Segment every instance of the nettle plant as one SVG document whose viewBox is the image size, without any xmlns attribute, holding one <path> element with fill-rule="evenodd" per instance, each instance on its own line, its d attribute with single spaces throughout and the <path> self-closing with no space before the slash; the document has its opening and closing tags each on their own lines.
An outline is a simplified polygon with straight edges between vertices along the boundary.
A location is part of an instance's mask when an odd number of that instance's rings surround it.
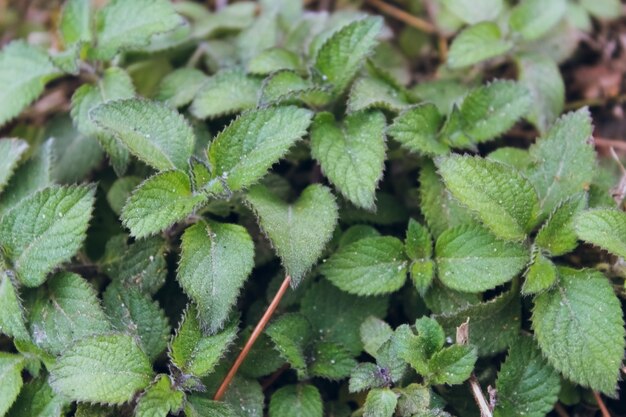
<svg viewBox="0 0 626 417">
<path fill-rule="evenodd" d="M 546 41 L 591 13 L 605 17 L 614 1 L 522 1 L 512 6 L 496 0 L 438 2 L 434 20 L 440 33 L 471 23 L 454 39 L 438 79 L 410 87 L 409 47 L 401 51 L 381 17 L 348 8 L 333 12 L 305 12 L 297 1 L 235 2 L 212 14 L 201 4 L 160 0 L 111 0 L 98 7 L 85 0 L 69 0 L 60 11 L 56 47 L 47 50 L 17 39 L 0 51 L 0 124 L 6 137 L 0 147 L 0 416 L 299 416 L 545 416 L 557 404 L 593 403 L 591 392 L 615 398 L 624 351 L 624 325 L 619 295 L 625 295 L 626 220 L 613 168 L 597 161 L 588 109 L 563 114 L 563 83 Z M 34 124 L 24 110 L 48 85 L 71 93 L 71 103 Z M 504 146 L 507 132 L 524 117 L 542 133 L 529 148 Z M 512 60 L 520 67 L 519 80 L 483 80 L 485 72 Z M 404 28 L 399 45 L 411 31 Z"/>
</svg>

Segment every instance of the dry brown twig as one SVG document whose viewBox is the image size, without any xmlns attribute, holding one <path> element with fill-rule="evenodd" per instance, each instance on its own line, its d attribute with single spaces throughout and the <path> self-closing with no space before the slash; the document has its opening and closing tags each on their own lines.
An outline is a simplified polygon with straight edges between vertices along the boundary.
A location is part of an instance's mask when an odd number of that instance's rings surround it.
<svg viewBox="0 0 626 417">
<path fill-rule="evenodd" d="M 388 15 L 406 24 L 426 33 L 431 34 L 436 33 L 436 27 L 431 23 L 425 20 L 411 14 L 395 6 L 390 5 L 382 0 L 366 0 L 366 3 L 376 8 L 383 13 Z"/>
</svg>

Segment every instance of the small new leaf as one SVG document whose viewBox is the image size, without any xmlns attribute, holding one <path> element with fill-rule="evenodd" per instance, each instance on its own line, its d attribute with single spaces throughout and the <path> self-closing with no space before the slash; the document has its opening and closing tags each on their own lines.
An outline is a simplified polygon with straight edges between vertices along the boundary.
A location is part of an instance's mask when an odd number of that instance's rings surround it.
<svg viewBox="0 0 626 417">
<path fill-rule="evenodd" d="M 364 417 L 392 417 L 398 402 L 398 396 L 395 392 L 388 388 L 375 388 L 369 392 L 366 398 L 363 414 Z"/>
<path fill-rule="evenodd" d="M 387 129 L 387 133 L 404 147 L 413 152 L 430 156 L 447 154 L 448 149 L 447 145 L 439 141 L 438 133 L 443 124 L 443 117 L 439 112 L 436 106 L 430 103 L 424 103 L 408 109 L 395 118 L 392 125 Z"/>
<path fill-rule="evenodd" d="M 176 414 L 178 410 L 182 408 L 185 396 L 183 392 L 178 390 L 173 387 L 170 378 L 166 375 L 161 374 L 157 376 L 156 381 L 146 389 L 143 395 L 139 398 L 135 412 L 135 417 L 167 417 L 169 412 Z"/>
<path fill-rule="evenodd" d="M 427 379 L 434 384 L 447 384 L 451 385 L 460 384 L 467 380 L 474 368 L 477 358 L 476 349 L 466 345 L 452 345 L 441 350 L 433 355 L 429 362 L 429 368 L 431 373 Z"/>
<path fill-rule="evenodd" d="M 3 159 L 0 162 L 0 194 L 3 191 L 19 162 L 21 157 L 29 147 L 28 143 L 23 140 L 15 138 L 11 138 L 7 139 L 0 139 L 0 155 L 3 155 Z"/>
<path fill-rule="evenodd" d="M 573 250 L 578 245 L 578 239 L 575 228 L 575 219 L 578 213 L 582 211 L 587 205 L 587 195 L 582 192 L 560 203 L 554 210 L 537 234 L 535 240 L 536 244 L 553 256 L 559 256 L 567 253 Z"/>
</svg>

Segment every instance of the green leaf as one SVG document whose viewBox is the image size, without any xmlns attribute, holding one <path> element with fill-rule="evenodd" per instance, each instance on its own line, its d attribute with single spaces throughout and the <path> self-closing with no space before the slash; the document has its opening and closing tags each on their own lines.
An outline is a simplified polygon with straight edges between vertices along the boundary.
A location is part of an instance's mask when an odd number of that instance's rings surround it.
<svg viewBox="0 0 626 417">
<path fill-rule="evenodd" d="M 196 117 L 200 119 L 211 118 L 215 118 L 226 115 L 233 114 L 255 107 L 257 102 L 261 85 L 261 81 L 257 78 L 245 74 L 245 72 L 239 69 L 228 69 L 219 72 L 215 75 L 209 78 L 195 96 L 190 108 L 190 112 Z"/>
<path fill-rule="evenodd" d="M 554 288 L 535 297 L 535 306 L 532 313 L 532 325 L 535 335 L 543 354 L 553 366 L 571 381 L 609 395 L 615 395 L 617 382 L 624 351 L 624 325 L 620 303 L 607 279 L 601 273 L 589 270 L 578 270 L 562 267 L 558 269 L 559 281 Z"/>
<path fill-rule="evenodd" d="M 314 69 L 323 81 L 331 84 L 334 92 L 337 95 L 343 92 L 360 68 L 365 58 L 372 53 L 376 43 L 376 39 L 382 27 L 382 19 L 378 17 L 369 17 L 347 24 L 337 31 L 321 46 L 315 58 Z"/>
<path fill-rule="evenodd" d="M 551 260 L 544 256 L 538 249 L 533 255 L 533 258 L 530 265 L 525 274 L 525 280 L 521 290 L 523 294 L 532 294 L 540 292 L 551 287 L 556 282 L 558 274 L 557 268 Z"/>
<path fill-rule="evenodd" d="M 297 286 L 309 270 L 317 261 L 334 231 L 338 216 L 338 209 L 334 197 L 328 188 L 318 184 L 307 187 L 293 204 L 287 204 L 272 194 L 265 186 L 259 185 L 251 189 L 246 197 L 248 202 L 258 217 L 261 227 L 270 239 L 282 262 L 287 274 L 291 276 L 293 288 Z"/>
<path fill-rule="evenodd" d="M 51 62 L 46 54 L 37 48 L 22 41 L 13 41 L 4 47 L 0 52 L 0 126 L 17 116 L 21 111 L 35 100 L 43 91 L 46 83 L 62 74 Z"/>
<path fill-rule="evenodd" d="M 199 205 L 206 201 L 206 196 L 192 192 L 190 178 L 182 171 L 173 170 L 159 173 L 149 178 L 139 186 L 127 201 L 122 211 L 121 216 L 124 225 L 130 229 L 132 235 L 139 238 L 154 234 L 189 216 Z"/>
<path fill-rule="evenodd" d="M 490 20 L 495 20 L 504 8 L 504 2 L 501 0 L 443 0 L 442 2 L 446 9 L 455 15 L 459 19 L 468 24 L 474 24 L 483 21 Z"/>
<path fill-rule="evenodd" d="M 49 385 L 46 378 L 39 377 L 30 381 L 24 385 L 17 399 L 10 410 L 8 415 L 12 417 L 61 417 L 65 404 L 67 400 L 55 394 Z M 78 413 L 76 417 L 82 417 Z"/>
<path fill-rule="evenodd" d="M 560 387 L 560 379 L 558 374 L 547 362 L 542 356 L 541 352 L 529 336 L 522 336 L 517 343 L 512 344 L 506 360 L 499 371 L 496 386 L 498 394 L 498 401 L 494 410 L 494 417 L 543 417 L 552 409 L 558 395 Z"/>
<path fill-rule="evenodd" d="M 107 201 L 112 210 L 118 215 L 120 215 L 125 204 L 135 188 L 142 182 L 141 178 L 134 176 L 128 176 L 116 179 L 107 192 Z"/>
<path fill-rule="evenodd" d="M 352 113 L 364 110 L 375 109 L 387 110 L 393 112 L 399 112 L 410 105 L 408 96 L 405 91 L 392 82 L 381 77 L 371 77 L 362 77 L 356 80 L 352 85 L 347 103 L 347 108 L 348 112 Z"/>
<path fill-rule="evenodd" d="M 0 194 L 2 192 L 20 161 L 21 158 L 24 153 L 29 147 L 28 143 L 23 140 L 15 138 L 9 138 L 7 139 L 0 139 L 0 154 L 4 156 L 1 162 L 0 160 Z"/>
<path fill-rule="evenodd" d="M 349 293 L 360 295 L 374 295 L 390 293 L 400 289 L 406 280 L 408 263 L 404 250 L 404 245 L 399 239 L 389 236 L 380 236 L 361 239 L 336 251 L 320 268 L 320 272 L 331 282 L 339 288 Z"/>
<path fill-rule="evenodd" d="M 182 408 L 185 397 L 184 393 L 174 388 L 170 379 L 167 375 L 162 374 L 157 376 L 156 380 L 152 385 L 148 387 L 139 399 L 134 414 L 137 417 L 167 417 L 169 412 L 175 413 Z"/>
<path fill-rule="evenodd" d="M 565 0 L 557 0 L 546 3 L 541 0 L 524 0 L 514 7 L 511 12 L 509 19 L 509 26 L 516 32 L 520 34 L 523 39 L 530 40 L 538 39 L 544 35 L 558 23 L 565 14 L 567 4 Z"/>
<path fill-rule="evenodd" d="M 18 280 L 28 287 L 37 286 L 44 282 L 47 274 L 59 264 L 69 260 L 78 251 L 84 240 L 94 201 L 95 188 L 88 186 L 71 186 L 67 187 L 53 186 L 40 191 L 21 201 L 1 218 L 0 223 L 0 244 L 17 275 Z"/>
<path fill-rule="evenodd" d="M 217 364 L 236 337 L 237 327 L 232 325 L 228 327 L 220 333 L 206 336 L 202 333 L 199 320 L 197 316 L 198 312 L 196 308 L 190 305 L 185 313 L 183 320 L 171 344 L 169 354 L 173 364 L 185 374 L 201 377 L 212 372 Z"/>
<path fill-rule="evenodd" d="M 158 102 L 141 99 L 126 99 L 103 103 L 89 112 L 89 117 L 95 124 L 111 133 L 123 143 L 131 153 L 157 170 L 179 169 L 184 170 L 188 168 L 188 162 L 193 152 L 195 139 L 193 131 L 188 122 L 176 111 Z"/>
<path fill-rule="evenodd" d="M 526 169 L 530 163 L 530 156 L 527 150 L 523 149 L 504 146 L 506 147 L 500 147 L 487 155 L 487 158 L 510 166 L 518 170 L 522 171 Z"/>
<path fill-rule="evenodd" d="M 459 345 L 453 345 L 436 352 L 429 361 L 429 368 L 431 372 L 428 379 L 434 384 L 447 384 L 451 385 L 460 384 L 467 380 L 474 368 L 477 358 L 476 349 L 471 347 Z"/>
<path fill-rule="evenodd" d="M 248 379 L 236 376 L 224 397 L 224 402 L 229 403 L 234 410 L 237 410 L 237 415 L 241 417 L 264 417 L 264 403 L 265 397 L 260 383 L 254 379 Z"/>
<path fill-rule="evenodd" d="M 97 405 L 85 403 L 81 403 L 77 405 L 76 410 L 75 417 L 114 417 L 114 412 L 116 411 L 114 407 L 109 407 L 102 405 Z"/>
<path fill-rule="evenodd" d="M 589 13 L 598 18 L 603 19 L 611 19 L 618 18 L 622 13 L 622 6 L 619 0 L 580 0 L 582 7 L 586 9 Z"/>
<path fill-rule="evenodd" d="M 338 381 L 350 376 L 351 371 L 358 364 L 353 357 L 344 347 L 338 344 L 330 342 L 321 342 L 313 346 L 311 352 L 312 356 L 309 368 L 311 376 L 324 378 L 330 380 Z"/>
<path fill-rule="evenodd" d="M 433 249 L 433 244 L 432 237 L 427 229 L 419 223 L 413 219 L 410 219 L 408 225 L 405 242 L 405 251 L 408 257 L 413 260 L 418 260 L 429 259 L 432 257 Z"/>
<path fill-rule="evenodd" d="M 236 119 L 215 138 L 211 144 L 208 153 L 209 161 L 212 167 L 214 176 L 223 178 L 232 191 L 237 191 L 246 188 L 258 181 L 274 163 L 284 156 L 292 145 L 305 135 L 311 119 L 311 111 L 289 106 L 264 109 L 245 113 Z"/>
<path fill-rule="evenodd" d="M 490 160 L 477 157 L 453 155 L 438 161 L 439 172 L 452 195 L 469 208 L 474 211 L 486 226 L 499 237 L 510 240 L 521 240 L 532 227 L 539 210 L 539 205 L 536 192 L 530 182 L 518 172 L 503 164 Z"/>
<path fill-rule="evenodd" d="M 277 46 L 279 40 L 280 32 L 279 24 L 276 13 L 262 13 L 258 18 L 254 19 L 253 24 L 241 32 L 236 41 L 237 54 L 242 62 L 246 64 L 255 56 L 263 51 L 271 48 Z"/>
<path fill-rule="evenodd" d="M 272 322 L 267 328 L 266 333 L 273 341 L 276 349 L 279 353 L 299 375 L 306 376 L 307 359 L 305 355 L 305 350 L 311 338 L 311 326 L 306 317 L 297 313 L 288 313 L 282 315 Z"/>
<path fill-rule="evenodd" d="M 300 58 L 296 53 L 282 48 L 271 48 L 263 51 L 253 58 L 248 62 L 247 71 L 252 74 L 263 75 L 268 75 L 274 72 L 284 70 L 292 70 L 296 71 L 301 69 Z"/>
<path fill-rule="evenodd" d="M 171 72 L 162 79 L 155 95 L 155 100 L 163 101 L 173 107 L 181 107 L 190 103 L 194 98 L 203 84 L 209 79 L 203 72 L 194 68 L 183 67 L 175 70 Z"/>
<path fill-rule="evenodd" d="M 364 406 L 363 417 L 392 417 L 398 402 L 398 397 L 395 392 L 388 388 L 374 388 L 368 394 Z"/>
<path fill-rule="evenodd" d="M 347 199 L 359 207 L 371 210 L 375 208 L 375 191 L 383 173 L 385 157 L 385 116 L 379 112 L 365 112 L 355 113 L 347 116 L 343 124 L 336 124 L 333 114 L 324 112 L 317 115 L 312 125 L 311 132 L 311 154 L 320 163 L 322 171 Z"/>
<path fill-rule="evenodd" d="M 349 392 L 354 393 L 364 391 L 373 388 L 381 388 L 389 384 L 389 379 L 382 368 L 372 363 L 359 363 L 352 371 L 349 382 Z"/>
<path fill-rule="evenodd" d="M 520 331 L 521 315 L 521 306 L 517 288 L 514 284 L 512 289 L 487 302 L 470 305 L 461 306 L 453 311 L 435 316 L 437 320 L 444 328 L 447 336 L 455 337 L 456 328 L 469 319 L 470 326 L 469 337 L 469 343 L 477 348 L 478 356 L 490 356 L 504 350 L 515 341 Z"/>
<path fill-rule="evenodd" d="M 536 244 L 553 256 L 559 256 L 567 253 L 573 250 L 578 245 L 577 236 L 575 229 L 575 216 L 587 206 L 587 197 L 586 193 L 580 193 L 561 202 L 553 211 L 548 219 L 544 224 L 537 234 L 535 240 Z"/>
<path fill-rule="evenodd" d="M 373 316 L 370 316 L 360 325 L 360 336 L 365 352 L 376 358 L 377 353 L 382 345 L 393 336 L 393 331 L 389 324 L 382 320 Z"/>
<path fill-rule="evenodd" d="M 397 413 L 400 415 L 419 415 L 430 408 L 431 404 L 431 391 L 426 387 L 416 383 L 412 383 L 399 391 L 400 396 L 398 400 Z M 447 414 L 439 414 L 440 410 L 432 410 L 436 413 L 426 413 L 426 416 L 439 417 L 446 417 Z"/>
<path fill-rule="evenodd" d="M 353 355 L 357 355 L 364 347 L 360 340 L 359 331 L 360 326 L 367 316 L 384 317 L 387 307 L 387 299 L 382 297 L 360 297 L 345 293 L 324 280 L 313 284 L 303 297 L 301 305 L 301 312 L 307 317 L 313 328 L 313 334 L 317 334 L 321 340 L 339 343 L 348 349 Z"/>
<path fill-rule="evenodd" d="M 88 43 L 92 41 L 91 2 L 88 0 L 68 0 L 63 6 L 58 27 L 60 36 L 66 46 L 79 42 Z"/>
<path fill-rule="evenodd" d="M 584 241 L 592 244 L 623 258 L 626 257 L 626 213 L 617 209 L 594 209 L 581 212 L 575 217 L 575 230 L 578 237 Z"/>
<path fill-rule="evenodd" d="M 32 338 L 36 345 L 45 350 L 56 355 L 60 354 L 75 342 L 86 337 L 109 332 L 111 327 L 101 307 L 95 290 L 85 279 L 75 273 L 63 272 L 55 275 L 49 279 L 45 287 L 40 289 L 33 298 L 28 307 L 29 315 L 29 322 Z"/>
<path fill-rule="evenodd" d="M 148 45 L 153 36 L 160 33 L 171 31 L 184 24 L 184 20 L 176 14 L 170 2 L 166 0 L 141 0 L 130 2 L 119 0 L 111 0 L 96 14 L 97 44 L 93 51 L 93 58 L 101 60 L 111 60 L 118 52 Z"/>
<path fill-rule="evenodd" d="M 529 150 L 531 157 L 532 163 L 527 172 L 528 177 L 537 191 L 542 214 L 545 218 L 563 200 L 587 189 L 593 179 L 596 163 L 593 143 L 589 140 L 592 134 L 591 118 L 588 109 L 584 108 L 575 112 L 569 113 L 559 118 L 546 135 L 539 139 Z"/>
<path fill-rule="evenodd" d="M 135 287 L 122 286 L 118 284 L 110 284 L 103 295 L 104 307 L 114 329 L 128 334 L 135 337 L 141 347 L 151 360 L 155 360 L 166 348 L 169 339 L 170 329 L 167 317 L 157 302 L 152 300 L 149 296 L 142 293 Z"/>
<path fill-rule="evenodd" d="M 341 236 L 338 243 L 338 247 L 342 247 L 348 245 L 357 241 L 364 238 L 380 236 L 380 234 L 374 227 L 367 225 L 353 225 L 344 231 Z"/>
<path fill-rule="evenodd" d="M 190 417 L 241 417 L 241 415 L 237 413 L 236 408 L 227 403 L 219 401 L 214 401 L 198 396 L 188 395 L 184 410 L 185 416 Z"/>
<path fill-rule="evenodd" d="M 0 261 L 0 304 L 2 307 L 0 310 L 0 332 L 10 337 L 20 340 L 29 340 L 30 338 L 25 325 L 24 312 L 21 301 L 12 280 L 12 271 L 6 269 L 1 259 Z"/>
<path fill-rule="evenodd" d="M 323 407 L 321 395 L 315 386 L 308 384 L 301 385 L 289 385 L 281 388 L 272 395 L 269 406 L 269 417 L 323 417 Z"/>
<path fill-rule="evenodd" d="M 394 139 L 407 149 L 418 154 L 431 155 L 442 155 L 448 153 L 448 146 L 438 140 L 438 133 L 443 124 L 443 117 L 439 112 L 436 106 L 430 103 L 423 103 L 408 109 L 395 118 L 392 125 L 387 129 L 387 133 Z"/>
<path fill-rule="evenodd" d="M 453 228 L 443 233 L 436 242 L 436 259 L 439 278 L 447 287 L 464 292 L 482 292 L 507 282 L 517 275 L 529 263 L 529 250 L 519 243 L 502 241 L 481 226 L 475 225 L 466 225 Z"/>
<path fill-rule="evenodd" d="M 504 54 L 511 50 L 513 46 L 512 42 L 504 39 L 500 29 L 496 23 L 490 22 L 482 22 L 464 29 L 453 41 L 450 47 L 447 63 L 450 68 L 456 69 L 470 66 L 475 64 Z"/>
<path fill-rule="evenodd" d="M 96 336 L 84 339 L 67 348 L 50 371 L 49 381 L 54 390 L 67 398 L 75 401 L 120 404 L 131 400 L 136 392 L 148 386 L 152 378 L 153 372 L 149 360 L 131 336 L 118 334 Z"/>
<path fill-rule="evenodd" d="M 315 84 L 309 79 L 304 79 L 294 71 L 284 70 L 271 74 L 263 83 L 261 97 L 259 102 L 262 106 L 271 103 L 277 104 L 281 103 L 286 104 L 288 103 L 293 104 L 303 103 L 311 107 L 316 108 L 323 107 L 331 101 L 329 89 L 327 86 L 320 86 Z"/>
<path fill-rule="evenodd" d="M 21 374 L 24 363 L 23 359 L 20 355 L 3 352 L 0 352 L 0 380 L 3 382 L 0 385 L 0 416 L 4 416 L 17 397 L 22 387 L 23 383 Z"/>
<path fill-rule="evenodd" d="M 177 276 L 179 282 L 185 292 L 197 306 L 202 327 L 209 333 L 214 333 L 224 325 L 242 287 L 254 266 L 254 244 L 246 229 L 240 225 L 201 221 L 186 229 L 182 237 L 181 256 Z"/>
</svg>

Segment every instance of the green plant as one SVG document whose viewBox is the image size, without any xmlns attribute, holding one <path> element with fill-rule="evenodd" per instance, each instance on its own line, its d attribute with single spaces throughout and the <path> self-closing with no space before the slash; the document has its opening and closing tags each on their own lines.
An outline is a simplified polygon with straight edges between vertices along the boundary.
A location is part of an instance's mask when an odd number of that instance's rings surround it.
<svg viewBox="0 0 626 417">
<path fill-rule="evenodd" d="M 365 416 L 545 416 L 556 406 L 590 402 L 591 394 L 616 397 L 624 352 L 623 307 L 626 247 L 626 214 L 621 210 L 624 192 L 620 174 L 596 157 L 590 111 L 586 107 L 563 115 L 564 85 L 557 64 L 575 49 L 559 55 L 549 46 L 568 38 L 574 28 L 591 30 L 589 13 L 602 19 L 620 15 L 618 1 L 448 0 L 428 1 L 434 23 L 419 23 L 442 37 L 458 32 L 435 80 L 411 84 L 410 61 L 420 54 L 407 38 L 433 43 L 414 27 L 396 28 L 398 38 L 389 40 L 384 19 L 339 2 L 336 13 L 304 13 L 302 3 L 286 0 L 232 3 L 213 13 L 197 2 L 154 0 L 111 0 L 97 7 L 88 0 L 68 0 L 62 7 L 49 50 L 18 39 L 4 46 L 0 57 L 0 181 L 0 416 L 264 416 L 276 417 Z M 531 146 L 507 147 L 507 132 L 525 119 L 540 133 Z M 37 107 L 24 110 L 44 92 L 72 96 L 68 105 L 39 114 Z M 518 70 L 518 79 L 494 79 L 492 75 L 512 61 Z M 407 8 L 420 17 L 424 2 L 407 0 Z"/>
</svg>

